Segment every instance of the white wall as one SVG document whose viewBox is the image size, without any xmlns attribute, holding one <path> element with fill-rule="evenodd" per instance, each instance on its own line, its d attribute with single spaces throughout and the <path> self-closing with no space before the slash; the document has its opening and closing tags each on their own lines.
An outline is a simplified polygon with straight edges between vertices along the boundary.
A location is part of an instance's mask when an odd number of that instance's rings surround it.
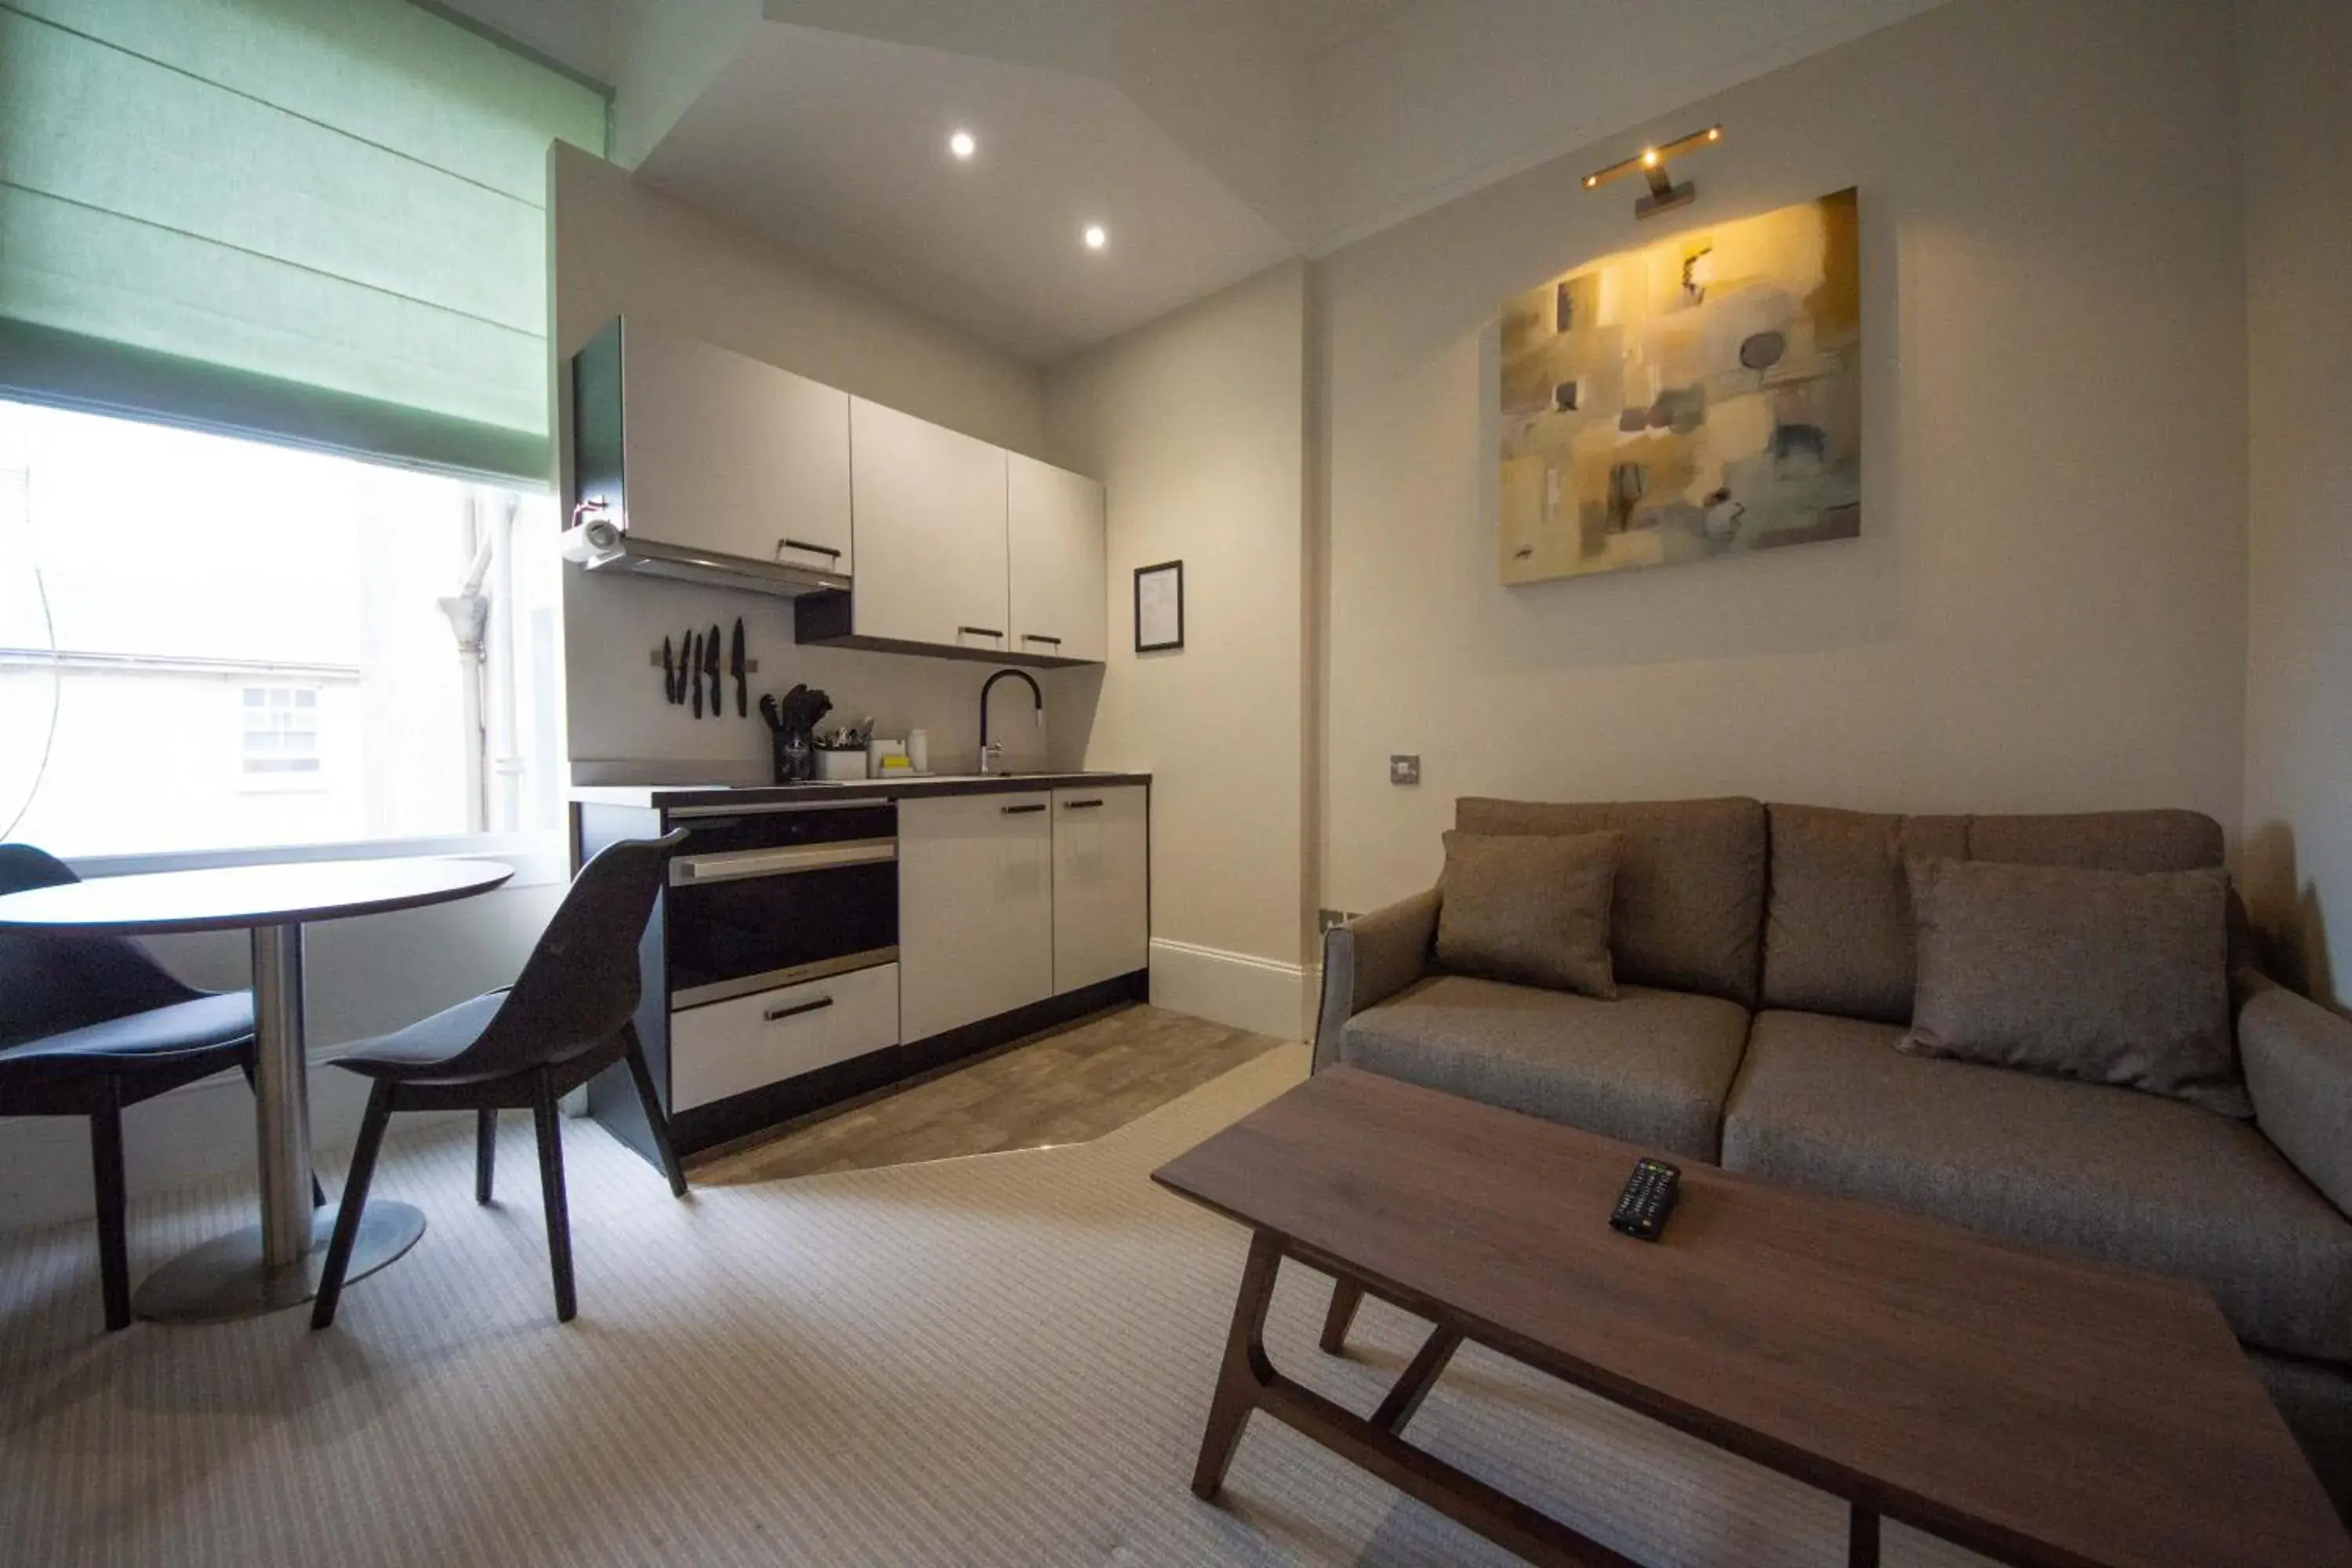
<svg viewBox="0 0 2352 1568">
<path fill-rule="evenodd" d="M 719 345 L 1015 450 L 1044 456 L 1045 405 L 1033 368 L 906 310 L 653 189 L 608 163 L 557 144 L 551 167 L 552 342 L 567 358 L 619 313 Z M 665 636 L 744 617 L 755 692 L 806 682 L 835 699 L 834 723 L 874 716 L 884 732 L 926 728 L 936 768 L 970 767 L 978 748 L 978 692 L 990 666 L 916 657 L 795 646 L 789 602 L 761 595 L 631 578 L 598 577 L 572 567 L 565 574 L 565 629 L 569 743 L 578 782 L 659 782 L 670 778 L 757 778 L 767 762 L 768 735 L 757 716 L 713 721 L 663 702 L 658 670 L 647 661 Z M 1082 754 L 1099 671 L 1041 671 L 1049 710 L 1043 732 L 1029 721 L 1026 692 L 999 686 L 995 722 L 1012 760 L 1071 765 Z"/>
<path fill-rule="evenodd" d="M 2241 820 L 2246 568 L 2244 275 L 2239 237 L 2229 11 L 2189 0 L 1961 0 L 1496 184 L 1328 258 L 1319 279 L 1328 468 L 1328 781 L 1324 903 L 1365 910 L 1432 881 L 1454 797 L 1474 792 L 1562 799 L 1736 793 L 1863 807 L 1996 811 L 2177 805 Z M 1849 185 L 1860 187 L 1865 320 L 1864 537 L 1713 563 L 1503 590 L 1496 582 L 1495 324 L 1499 300 L 1577 263 L 1688 226 L 1777 208 Z M 1697 206 L 1636 228 L 1624 188 L 1588 195 L 1578 180 L 1632 143 L 1720 121 L 1726 141 L 1676 171 L 1698 183 Z M 1389 752 L 1423 755 L 1418 790 L 1386 784 Z"/>
<path fill-rule="evenodd" d="M 1107 486 L 1112 646 L 1086 763 L 1153 773 L 1153 998 L 1163 1005 L 1287 1038 L 1300 1031 L 1307 894 L 1303 874 L 1306 832 L 1306 278 L 1297 264 L 1284 266 L 1049 370 L 1045 385 L 1055 460 L 1101 478 Z M 1175 560 L 1184 562 L 1185 647 L 1136 655 L 1131 586 L 1135 567 Z"/>
<path fill-rule="evenodd" d="M 2352 981 L 2352 317 L 2342 276 L 2352 249 L 2352 105 L 2344 89 L 2352 67 L 2352 8 L 2338 0 L 2245 0 L 2239 5 L 2249 314 L 2251 531 L 2245 820 L 2247 890 L 2256 919 L 2280 939 L 2279 958 L 2321 998 L 2341 1007 Z"/>
<path fill-rule="evenodd" d="M 1601 137 L 1619 133 L 1601 163 L 1613 163 L 1638 148 L 1637 122 L 1916 14 L 1941 0 L 1419 0 L 1313 61 L 1309 75 L 1318 251 L 1360 238 Z M 1701 128 L 1677 121 L 1665 136 Z"/>
</svg>

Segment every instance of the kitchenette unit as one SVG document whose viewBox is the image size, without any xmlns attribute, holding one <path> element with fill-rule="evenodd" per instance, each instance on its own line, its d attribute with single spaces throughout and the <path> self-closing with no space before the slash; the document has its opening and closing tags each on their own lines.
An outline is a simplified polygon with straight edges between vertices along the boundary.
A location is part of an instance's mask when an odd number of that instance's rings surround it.
<svg viewBox="0 0 2352 1568">
<path fill-rule="evenodd" d="M 1148 991 L 1150 781 L 1141 773 L 1042 773 L 1046 758 L 1012 757 L 989 733 L 989 695 L 1004 680 L 1043 727 L 1046 695 L 1034 674 L 1101 665 L 1108 654 L 1105 494 L 1098 482 L 716 346 L 616 319 L 572 360 L 572 593 L 598 617 L 567 622 L 574 864 L 611 843 L 688 830 L 640 944 L 639 1036 L 679 1151 L 704 1150 Z M 929 773 L 920 738 L 971 700 L 963 680 L 905 679 L 911 657 L 1011 666 L 981 682 L 974 773 Z M 796 647 L 822 647 L 825 681 L 849 698 L 882 691 L 907 737 L 886 744 L 868 723 L 810 738 L 828 695 L 794 682 Z M 617 1079 L 591 1086 L 591 1112 L 643 1153 L 653 1149 L 636 1096 Z M 684 634 L 646 633 L 656 605 Z"/>
<path fill-rule="evenodd" d="M 741 788 L 585 788 L 574 791 L 573 820 L 581 857 L 615 840 L 688 829 L 639 949 L 643 991 L 636 1024 L 680 1152 L 705 1149 L 1121 1001 L 1146 997 L 1149 946 L 1149 776 L 1082 773 Z M 619 1079 L 591 1086 L 591 1113 L 650 1159 L 652 1146 L 631 1088 Z"/>
</svg>

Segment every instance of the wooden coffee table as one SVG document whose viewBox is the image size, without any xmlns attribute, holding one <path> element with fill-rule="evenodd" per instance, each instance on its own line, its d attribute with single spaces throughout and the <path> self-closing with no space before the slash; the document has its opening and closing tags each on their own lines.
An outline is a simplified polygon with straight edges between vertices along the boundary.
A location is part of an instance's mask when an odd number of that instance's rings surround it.
<svg viewBox="0 0 2352 1568">
<path fill-rule="evenodd" d="M 1604 1223 L 1639 1148 L 1343 1067 L 1328 1069 L 1161 1167 L 1153 1180 L 1251 1228 L 1253 1238 L 1192 1485 L 1203 1499 L 1218 1492 L 1248 1415 L 1260 1409 L 1496 1542 L 1538 1563 L 1625 1563 L 1629 1560 L 1405 1441 L 1402 1432 L 1462 1341 L 1471 1340 L 1850 1502 L 1849 1563 L 1874 1565 L 1882 1515 L 2011 1563 L 2085 1568 L 2338 1568 L 2352 1564 L 2352 1542 L 2213 1303 L 2195 1286 L 2007 1246 L 1934 1221 L 1747 1180 L 1685 1160 L 1679 1206 L 1657 1244 L 1622 1237 Z M 1324 1346 L 1336 1352 L 1363 1291 L 1433 1320 L 1436 1329 L 1369 1420 L 1276 1372 L 1262 1343 L 1270 1295 L 1286 1256 L 1339 1279 Z"/>
</svg>

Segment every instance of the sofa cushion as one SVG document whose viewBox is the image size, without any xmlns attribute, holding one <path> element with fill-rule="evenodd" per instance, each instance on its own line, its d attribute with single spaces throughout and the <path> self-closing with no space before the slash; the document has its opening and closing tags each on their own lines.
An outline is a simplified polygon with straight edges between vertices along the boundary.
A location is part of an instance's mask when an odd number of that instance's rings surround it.
<svg viewBox="0 0 2352 1568">
<path fill-rule="evenodd" d="M 1727 1169 L 1826 1193 L 1883 1203 L 2006 1238 L 2186 1278 L 2207 1288 L 2239 1336 L 2271 1351 L 2352 1360 L 2352 1222 L 2328 1204 L 2253 1127 L 2173 1100 L 1967 1063 L 1906 1056 L 1895 1048 L 1899 1028 L 1817 1015 L 1775 1011 L 1759 1014 L 1724 1119 L 1723 1162 Z"/>
<path fill-rule="evenodd" d="M 1912 1010 L 1916 939 L 1905 860 L 1913 856 L 1966 857 L 1969 819 L 1958 816 L 1904 816 L 1777 804 L 1769 806 L 1770 881 L 1763 952 L 1762 1001 L 1768 1006 L 1833 1013 L 1895 1023 L 1908 1022 Z"/>
<path fill-rule="evenodd" d="M 2238 1073 L 2231 1025 L 2225 873 L 2216 868 L 2143 874 L 2081 868 L 1929 859 L 1911 862 L 1912 901 L 1919 937 L 1915 1017 L 1901 1047 L 1915 1055 L 1951 1058 L 2142 1089 L 2242 1117 L 2252 1114 Z"/>
<path fill-rule="evenodd" d="M 1608 936 L 1613 885 L 1622 839 L 1612 833 L 1550 837 L 1488 836 L 1452 831 L 1444 835 L 1445 859 L 1434 951 L 1437 962 L 1450 971 L 1606 998 L 1616 997 Z"/>
<path fill-rule="evenodd" d="M 1577 834 L 1612 830 L 1624 836 L 1612 915 L 1612 945 L 1617 981 L 1700 993 L 1752 1005 L 1756 997 L 1768 845 L 1764 807 L 1745 798 L 1670 802 L 1547 804 L 1465 797 L 1457 802 L 1456 828 L 1477 834 Z"/>
<path fill-rule="evenodd" d="M 1340 1059 L 1381 1074 L 1685 1156 L 1712 1162 L 1717 1157 L 1721 1105 L 1738 1066 L 1747 1028 L 1746 1011 L 1718 998 L 1622 984 L 1613 1002 L 1456 975 L 1430 977 L 1349 1020 L 1343 1034 Z"/>
</svg>

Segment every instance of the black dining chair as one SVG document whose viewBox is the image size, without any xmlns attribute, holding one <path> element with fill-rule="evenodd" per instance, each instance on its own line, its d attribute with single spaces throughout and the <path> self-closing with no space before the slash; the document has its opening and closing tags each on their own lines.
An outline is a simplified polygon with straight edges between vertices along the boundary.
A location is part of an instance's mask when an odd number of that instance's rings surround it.
<svg viewBox="0 0 2352 1568">
<path fill-rule="evenodd" d="M 658 839 L 616 842 L 583 865 L 514 984 L 457 1005 L 397 1032 L 362 1044 L 334 1064 L 374 1080 L 313 1306 L 313 1329 L 332 1323 L 386 1124 L 396 1111 L 471 1109 L 477 1112 L 477 1202 L 491 1202 L 498 1110 L 528 1108 L 533 1112 L 558 1320 L 566 1322 L 577 1313 L 557 1103 L 563 1095 L 616 1062 L 626 1062 L 672 1193 L 682 1197 L 688 1189 L 632 1019 L 641 994 L 638 945 L 661 888 L 670 854 L 687 835 L 679 828 Z"/>
<path fill-rule="evenodd" d="M 84 1116 L 89 1120 L 106 1328 L 119 1331 L 130 1323 L 122 1109 L 234 1067 L 252 1079 L 255 1039 L 251 993 L 209 993 L 180 983 L 131 940 L 109 935 L 0 931 L 0 1116 Z M 32 845 L 0 844 L 0 894 L 77 882 L 74 871 Z M 314 1177 L 313 1202 L 323 1202 Z"/>
</svg>

